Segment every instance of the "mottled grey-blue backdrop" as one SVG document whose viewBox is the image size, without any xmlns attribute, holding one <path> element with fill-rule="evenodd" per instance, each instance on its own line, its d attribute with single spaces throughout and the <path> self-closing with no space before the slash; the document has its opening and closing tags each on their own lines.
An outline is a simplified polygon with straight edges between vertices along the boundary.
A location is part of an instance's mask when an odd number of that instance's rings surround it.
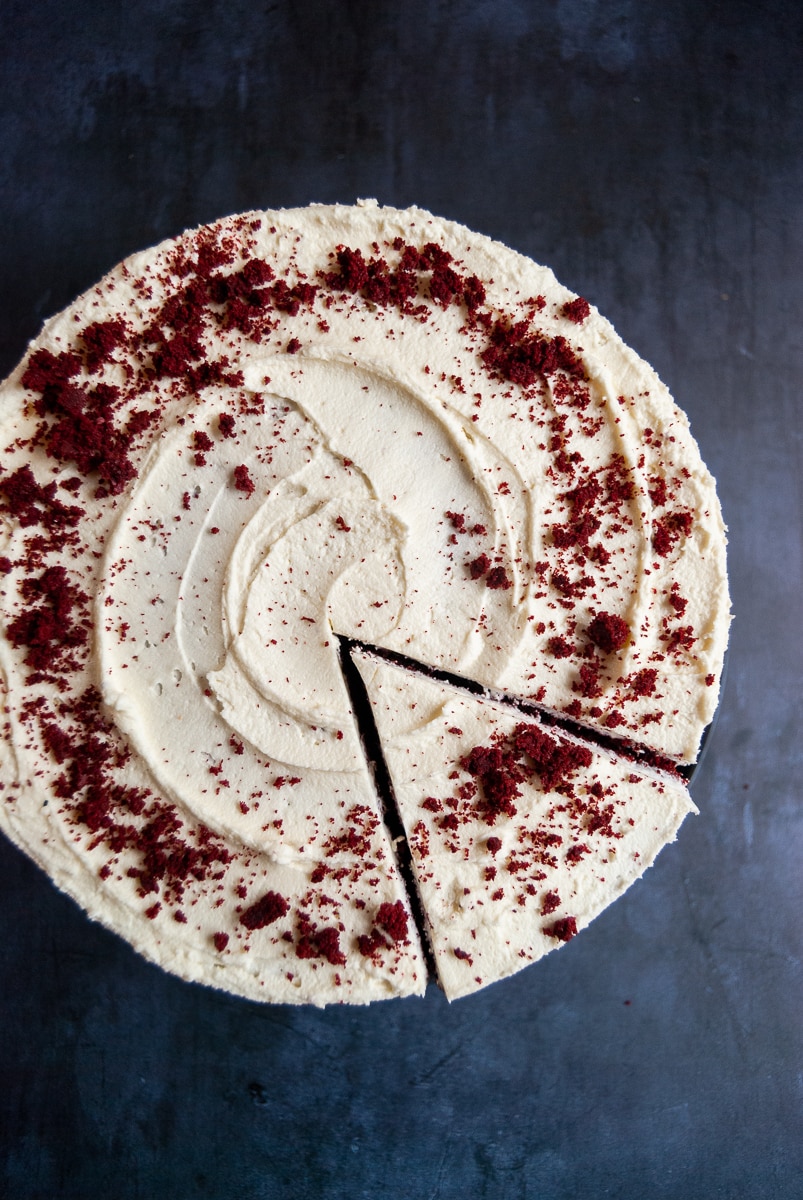
<svg viewBox="0 0 803 1200">
<path fill-rule="evenodd" d="M 728 526 L 735 621 L 722 709 L 692 791 L 701 811 L 643 880 L 570 946 L 510 981 L 449 1007 L 438 992 L 365 1010 L 316 1011 L 263 1007 L 178 982 L 142 961 L 120 940 L 93 925 L 9 844 L 0 842 L 0 1193 L 15 1200 L 185 1200 L 380 1200 L 570 1200 L 585 1198 L 783 1200 L 803 1196 L 801 903 L 801 484 L 803 257 L 803 8 L 792 0 L 419 0 L 131 1 L 2 0 L 0 4 L 0 368 L 10 370 L 41 323 L 128 253 L 199 222 L 241 209 L 373 197 L 392 204 L 418 203 L 504 241 L 553 267 L 563 283 L 592 300 L 672 387 L 718 480 Z"/>
</svg>

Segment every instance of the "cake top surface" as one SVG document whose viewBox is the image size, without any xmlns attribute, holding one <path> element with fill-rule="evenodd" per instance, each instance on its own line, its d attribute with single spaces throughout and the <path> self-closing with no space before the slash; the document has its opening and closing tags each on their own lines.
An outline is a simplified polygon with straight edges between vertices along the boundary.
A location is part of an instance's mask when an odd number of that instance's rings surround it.
<svg viewBox="0 0 803 1200">
<path fill-rule="evenodd" d="M 0 647 L 8 707 L 2 764 L 4 829 L 92 914 L 180 974 L 254 997 L 282 1001 L 361 1001 L 423 989 L 427 970 L 409 895 L 418 885 L 401 870 L 361 742 L 362 719 L 344 679 L 340 647 L 353 641 L 531 704 L 662 760 L 691 763 L 715 707 L 729 621 L 724 530 L 714 487 L 682 415 L 659 380 L 588 303 L 560 286 L 549 271 L 488 239 L 417 209 L 401 211 L 367 203 L 233 216 L 129 258 L 46 327 L 0 392 L 4 641 Z"/>
</svg>

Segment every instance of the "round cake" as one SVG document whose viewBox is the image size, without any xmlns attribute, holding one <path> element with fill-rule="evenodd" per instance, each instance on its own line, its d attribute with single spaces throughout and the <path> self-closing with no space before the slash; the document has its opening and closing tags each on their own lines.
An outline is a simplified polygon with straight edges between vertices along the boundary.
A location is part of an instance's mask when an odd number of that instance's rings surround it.
<svg viewBox="0 0 803 1200">
<path fill-rule="evenodd" d="M 6 708 L 0 774 L 2 829 L 88 912 L 168 971 L 251 998 L 279 1003 L 357 1003 L 422 992 L 433 973 L 451 1000 L 508 975 L 568 940 L 641 874 L 693 808 L 683 778 L 716 707 L 729 621 L 724 529 L 714 485 L 681 413 L 658 378 L 586 301 L 563 288 L 550 272 L 500 244 L 416 208 L 402 211 L 365 203 L 236 215 L 129 258 L 47 325 L 0 391 L 1 663 Z"/>
</svg>

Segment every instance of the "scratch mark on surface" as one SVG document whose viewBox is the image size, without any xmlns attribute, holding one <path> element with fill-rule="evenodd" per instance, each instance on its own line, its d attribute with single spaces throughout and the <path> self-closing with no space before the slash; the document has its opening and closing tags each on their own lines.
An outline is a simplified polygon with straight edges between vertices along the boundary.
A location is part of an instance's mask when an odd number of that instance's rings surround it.
<svg viewBox="0 0 803 1200">
<path fill-rule="evenodd" d="M 419 1076 L 414 1082 L 416 1086 L 428 1085 L 439 1071 L 457 1055 L 459 1047 L 455 1047 L 440 1059 L 425 1073 Z"/>
</svg>

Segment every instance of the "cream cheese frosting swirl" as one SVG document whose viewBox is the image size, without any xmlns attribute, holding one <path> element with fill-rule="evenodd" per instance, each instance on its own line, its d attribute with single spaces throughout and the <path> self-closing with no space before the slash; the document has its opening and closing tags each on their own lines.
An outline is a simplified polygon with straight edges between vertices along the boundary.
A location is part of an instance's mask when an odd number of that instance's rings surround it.
<svg viewBox="0 0 803 1200">
<path fill-rule="evenodd" d="M 7 716 L 2 765 L 2 827 L 84 906 L 147 955 L 181 974 L 252 997 L 291 1002 L 358 1002 L 424 990 L 427 967 L 382 799 L 377 793 L 341 665 L 340 640 L 356 641 L 514 697 L 679 763 L 693 761 L 716 702 L 729 621 L 723 526 L 715 490 L 682 414 L 658 379 L 590 306 L 561 287 L 548 270 L 479 235 L 417 209 L 385 209 L 370 203 L 240 215 L 191 232 L 128 260 L 48 325 L 2 389 L 3 676 Z"/>
</svg>

